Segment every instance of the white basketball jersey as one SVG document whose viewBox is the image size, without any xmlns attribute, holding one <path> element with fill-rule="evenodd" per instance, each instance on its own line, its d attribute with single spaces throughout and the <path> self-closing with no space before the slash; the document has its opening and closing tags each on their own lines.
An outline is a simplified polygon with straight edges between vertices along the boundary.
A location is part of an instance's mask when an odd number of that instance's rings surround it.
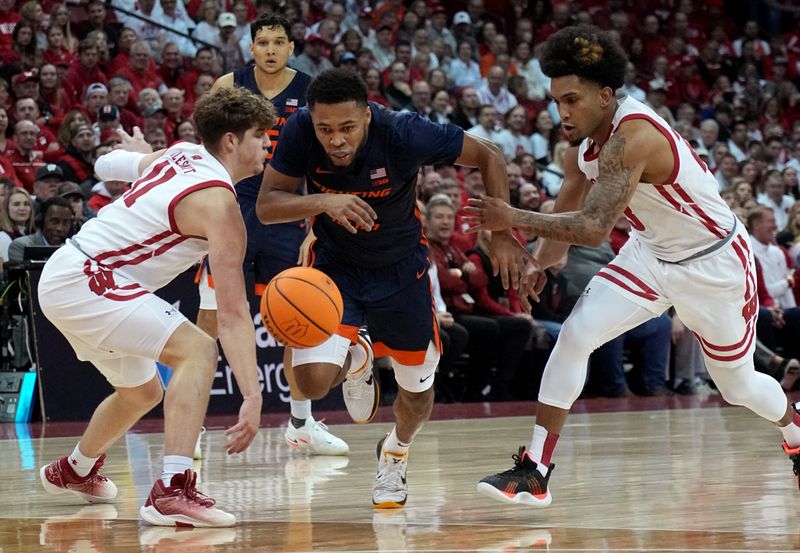
<svg viewBox="0 0 800 553">
<path fill-rule="evenodd" d="M 215 186 L 225 187 L 235 194 L 228 171 L 203 146 L 182 142 L 168 149 L 163 156 L 150 165 L 128 191 L 115 201 L 101 209 L 96 218 L 87 222 L 75 237 L 80 249 L 101 265 L 116 271 L 151 291 L 159 289 L 197 262 L 209 250 L 206 239 L 181 234 L 175 223 L 174 210 L 180 200 L 193 192 Z"/>
<path fill-rule="evenodd" d="M 612 134 L 623 122 L 634 119 L 643 119 L 648 121 L 669 140 L 674 161 L 673 174 L 663 183 L 639 183 L 624 213 L 632 227 L 631 235 L 636 236 L 657 258 L 672 262 L 683 260 L 706 249 L 728 234 L 734 227 L 734 215 L 718 193 L 718 184 L 714 176 L 688 143 L 648 106 L 630 97 L 625 97 L 619 101 L 616 113 L 612 122 Z M 598 177 L 598 160 L 600 152 L 589 139 L 585 139 L 579 147 L 578 163 L 581 170 L 593 185 Z"/>
</svg>

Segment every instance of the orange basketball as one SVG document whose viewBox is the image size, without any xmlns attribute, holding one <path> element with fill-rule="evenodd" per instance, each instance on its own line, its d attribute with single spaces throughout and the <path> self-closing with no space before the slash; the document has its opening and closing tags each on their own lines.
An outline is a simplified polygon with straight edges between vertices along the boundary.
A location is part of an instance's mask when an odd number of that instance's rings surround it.
<svg viewBox="0 0 800 553">
<path fill-rule="evenodd" d="M 316 269 L 307 267 L 294 267 L 281 272 L 270 281 L 262 297 L 260 306 L 262 318 L 269 333 L 284 345 L 296 348 L 309 348 L 321 344 L 333 334 L 341 322 L 343 311 L 342 297 L 335 283 L 324 273 Z"/>
</svg>

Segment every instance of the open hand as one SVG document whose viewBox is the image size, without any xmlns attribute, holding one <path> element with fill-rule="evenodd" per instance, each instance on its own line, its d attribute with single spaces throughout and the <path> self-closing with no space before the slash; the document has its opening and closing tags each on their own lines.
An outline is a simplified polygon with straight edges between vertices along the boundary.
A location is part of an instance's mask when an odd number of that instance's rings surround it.
<svg viewBox="0 0 800 553">
<path fill-rule="evenodd" d="M 121 128 L 117 130 L 121 138 L 121 143 L 114 148 L 116 149 L 123 149 L 127 151 L 148 154 L 153 152 L 152 146 L 145 141 L 142 131 L 138 126 L 134 126 L 132 135 L 127 134 L 127 132 Z"/>
<path fill-rule="evenodd" d="M 228 438 L 226 449 L 228 454 L 240 453 L 244 451 L 249 447 L 257 433 L 260 425 L 262 402 L 261 394 L 251 398 L 245 398 L 240 408 L 239 417 L 237 424 L 223 432 Z"/>
<path fill-rule="evenodd" d="M 467 232 L 472 233 L 482 230 L 486 230 L 493 231 L 511 229 L 513 222 L 513 209 L 505 202 L 498 198 L 485 196 L 478 198 L 469 198 L 468 205 L 464 208 L 468 215 L 463 218 L 463 221 L 468 224 Z"/>
<path fill-rule="evenodd" d="M 489 250 L 489 255 L 491 262 L 494 276 L 500 275 L 504 289 L 508 289 L 510 285 L 517 289 L 519 288 L 519 282 L 520 272 L 524 264 L 527 259 L 533 260 L 531 254 L 512 236 L 510 232 L 492 232 Z"/>
<path fill-rule="evenodd" d="M 526 259 L 526 264 L 521 277 L 518 291 L 521 307 L 526 313 L 530 313 L 531 307 L 530 298 L 537 302 L 539 301 L 539 296 L 547 281 L 546 274 L 534 257 L 531 256 Z"/>
<path fill-rule="evenodd" d="M 336 222 L 340 224 L 351 233 L 355 234 L 359 228 L 363 229 L 367 231 L 371 231 L 377 215 L 368 203 L 354 195 L 350 194 L 325 194 L 324 200 L 325 204 L 324 208 L 324 212 Z"/>
</svg>

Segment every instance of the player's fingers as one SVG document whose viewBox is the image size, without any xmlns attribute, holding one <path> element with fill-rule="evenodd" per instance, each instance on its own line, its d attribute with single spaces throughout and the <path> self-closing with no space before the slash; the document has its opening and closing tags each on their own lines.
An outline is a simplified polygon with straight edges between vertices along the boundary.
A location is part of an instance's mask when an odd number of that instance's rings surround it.
<svg viewBox="0 0 800 553">
<path fill-rule="evenodd" d="M 138 126 L 134 126 L 132 130 L 133 130 L 133 133 L 132 138 L 139 139 L 144 139 L 143 133 L 139 127 Z"/>
<path fill-rule="evenodd" d="M 483 208 L 485 203 L 483 199 L 479 198 L 472 197 L 468 199 L 468 207 L 465 207 L 465 209 L 469 209 L 474 206 L 476 208 Z"/>
<path fill-rule="evenodd" d="M 499 267 L 500 275 L 503 287 L 507 291 L 509 287 L 509 266 L 506 260 L 502 259 L 499 263 Z"/>
<path fill-rule="evenodd" d="M 515 290 L 519 290 L 520 275 L 519 266 L 517 262 L 513 262 L 509 265 L 510 273 L 510 281 L 511 285 Z"/>
<path fill-rule="evenodd" d="M 464 207 L 464 211 L 480 218 L 482 218 L 483 215 L 485 210 L 481 207 L 478 207 L 469 205 Z"/>
<path fill-rule="evenodd" d="M 356 201 L 356 205 L 365 211 L 368 215 L 373 220 L 378 218 L 377 214 L 371 206 L 367 202 L 360 198 L 353 196 Z"/>
<path fill-rule="evenodd" d="M 525 313 L 530 313 L 532 308 L 532 307 L 528 299 L 527 293 L 521 291 L 519 296 L 520 306 Z"/>
<path fill-rule="evenodd" d="M 122 127 L 118 127 L 117 131 L 120 135 L 120 136 L 123 141 L 127 139 L 128 140 L 132 139 L 131 135 L 129 135 Z"/>
<path fill-rule="evenodd" d="M 370 229 L 374 224 L 374 219 L 369 210 L 363 209 L 358 207 L 354 207 L 351 212 L 354 216 L 358 217 L 360 223 L 368 225 Z"/>
</svg>

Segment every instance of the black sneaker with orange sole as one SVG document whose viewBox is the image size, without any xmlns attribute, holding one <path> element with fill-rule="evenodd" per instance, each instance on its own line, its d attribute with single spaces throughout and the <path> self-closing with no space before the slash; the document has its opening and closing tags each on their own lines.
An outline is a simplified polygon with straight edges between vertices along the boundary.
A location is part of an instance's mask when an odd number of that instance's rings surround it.
<svg viewBox="0 0 800 553">
<path fill-rule="evenodd" d="M 556 465 L 550 464 L 547 476 L 543 476 L 537 468 L 538 464 L 533 460 L 524 446 L 520 446 L 517 454 L 512 455 L 515 464 L 513 468 L 500 473 L 483 478 L 477 485 L 477 491 L 482 494 L 505 503 L 530 505 L 536 507 L 546 507 L 550 505 L 552 497 L 548 489 L 548 480 Z"/>
</svg>

